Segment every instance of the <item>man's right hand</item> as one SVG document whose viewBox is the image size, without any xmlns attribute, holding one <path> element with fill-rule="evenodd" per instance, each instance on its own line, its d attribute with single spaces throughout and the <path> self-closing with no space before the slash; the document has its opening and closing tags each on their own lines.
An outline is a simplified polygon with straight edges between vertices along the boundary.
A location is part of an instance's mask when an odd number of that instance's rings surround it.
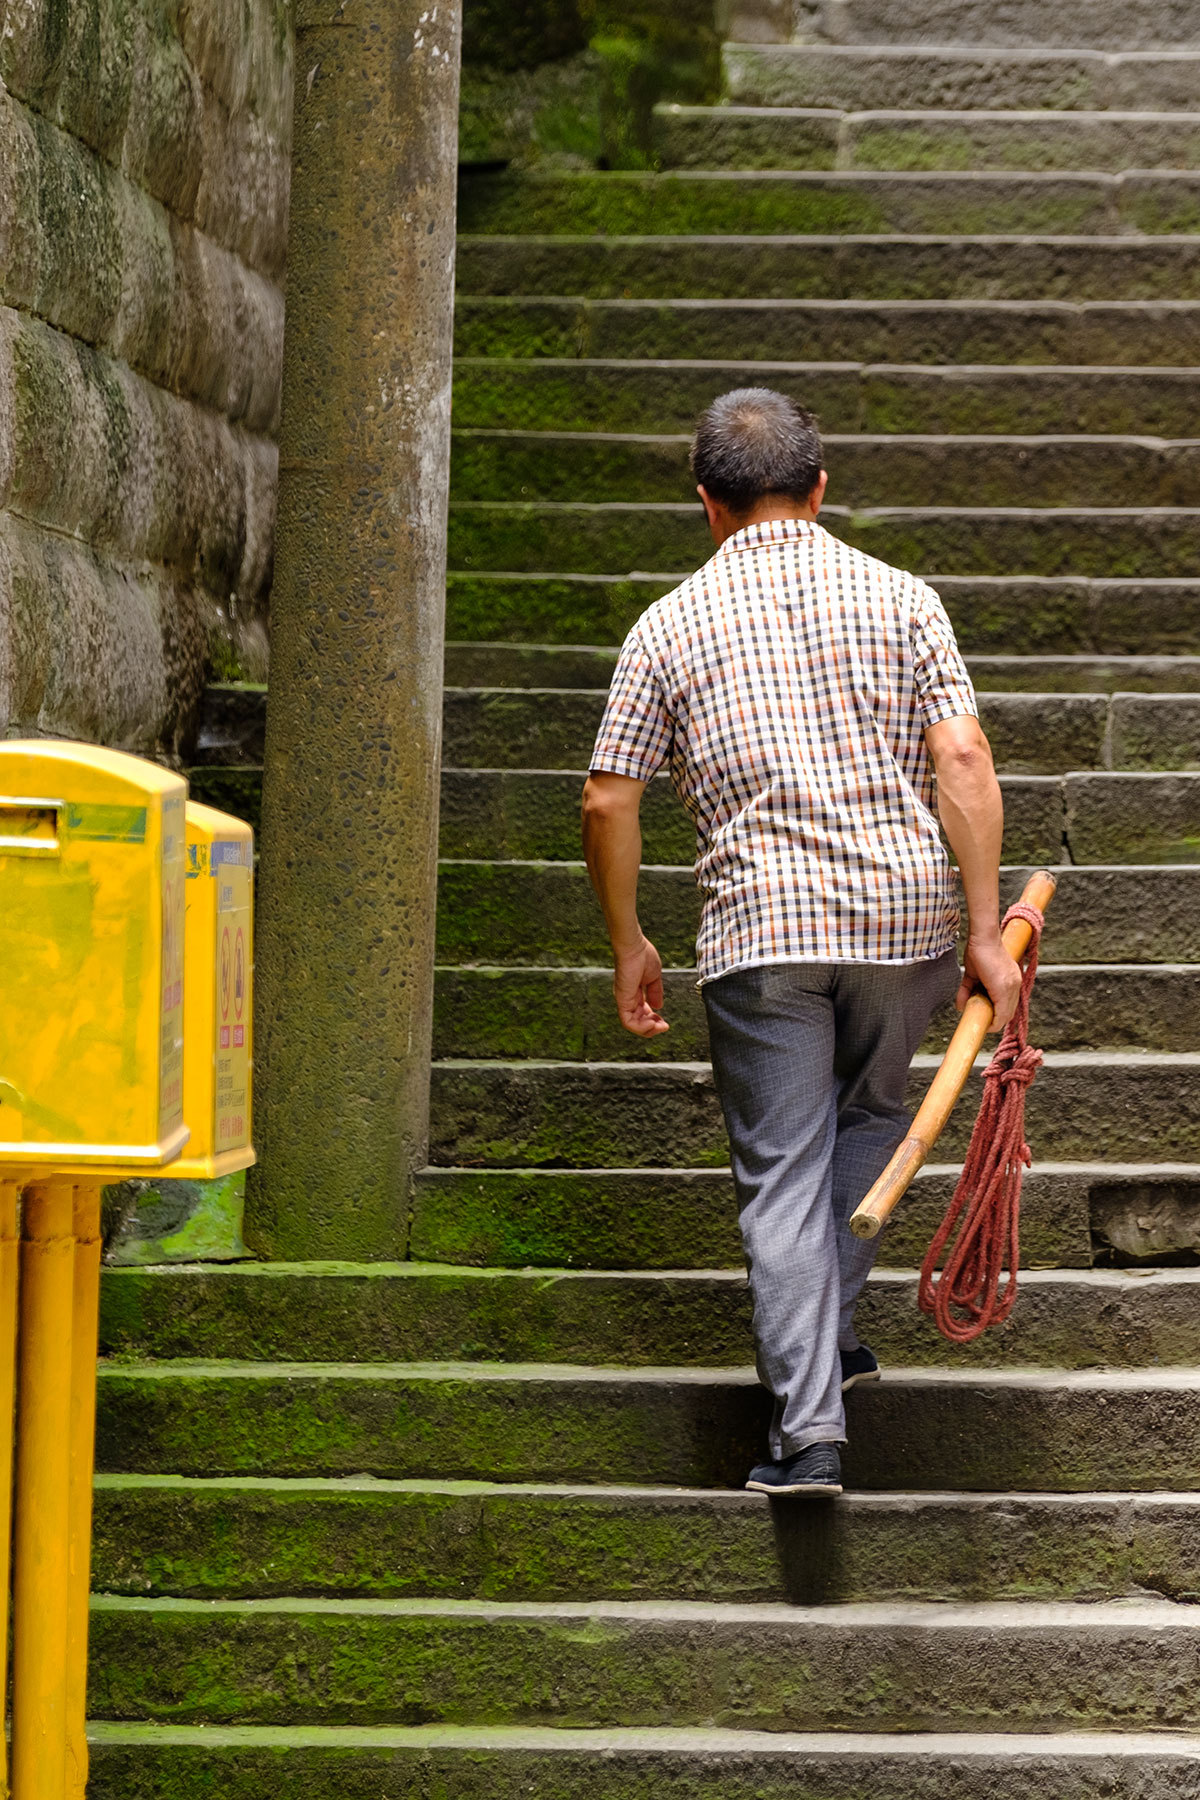
<svg viewBox="0 0 1200 1800">
<path fill-rule="evenodd" d="M 651 1038 L 669 1031 L 669 1025 L 660 1013 L 664 1000 L 661 959 L 653 944 L 644 936 L 636 949 L 616 954 L 613 985 L 618 1014 L 625 1029 L 643 1038 Z"/>
<path fill-rule="evenodd" d="M 994 1016 L 991 1031 L 1002 1031 L 1014 1015 L 1018 1003 L 1022 979 L 1021 967 L 1004 946 L 998 934 L 995 938 L 980 941 L 969 937 L 964 960 L 963 978 L 956 996 L 956 1005 L 960 1013 L 977 986 L 984 989 L 993 1002 Z"/>
</svg>

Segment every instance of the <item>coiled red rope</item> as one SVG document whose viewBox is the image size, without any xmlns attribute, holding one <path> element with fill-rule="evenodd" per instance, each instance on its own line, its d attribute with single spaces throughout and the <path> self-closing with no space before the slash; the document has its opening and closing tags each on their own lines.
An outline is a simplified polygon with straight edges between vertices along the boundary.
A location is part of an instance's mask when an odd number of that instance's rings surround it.
<svg viewBox="0 0 1200 1800">
<path fill-rule="evenodd" d="M 1043 1052 L 1028 1045 L 1028 1016 L 1044 916 L 1039 909 L 1021 901 L 1009 908 L 1002 924 L 1021 918 L 1030 924 L 1033 935 L 1024 968 L 1019 1004 L 984 1075 L 984 1095 L 960 1178 L 946 1214 L 931 1243 L 920 1272 L 918 1304 L 949 1341 L 966 1344 L 1007 1318 L 1016 1299 L 1019 1256 L 1019 1212 L 1023 1173 L 1033 1160 L 1024 1133 L 1025 1095 L 1043 1061 Z M 936 1268 L 952 1236 L 954 1240 L 939 1278 L 935 1278 Z"/>
</svg>

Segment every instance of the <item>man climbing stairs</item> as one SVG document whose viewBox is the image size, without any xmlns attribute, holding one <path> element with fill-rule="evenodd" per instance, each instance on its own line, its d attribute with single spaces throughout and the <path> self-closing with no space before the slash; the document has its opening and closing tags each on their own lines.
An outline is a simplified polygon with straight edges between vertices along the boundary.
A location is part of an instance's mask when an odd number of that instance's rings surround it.
<svg viewBox="0 0 1200 1800">
<path fill-rule="evenodd" d="M 1175 1796 L 1199 1792 L 1200 1540 L 1200 590 L 1199 377 L 1200 55 L 1187 8 L 1151 0 L 1131 17 L 1102 6 L 827 0 L 801 9 L 812 41 L 728 45 L 728 106 L 661 112 L 662 173 L 474 174 L 463 191 L 433 1139 L 412 1206 L 407 1260 L 388 1265 L 124 1270 L 106 1276 L 93 1638 L 94 1796 L 645 1797 Z M 617 643 L 642 607 L 709 554 L 684 455 L 695 413 L 725 387 L 777 386 L 816 409 L 827 437 L 830 529 L 932 580 L 955 620 L 1005 785 L 1010 894 L 1030 863 L 1059 865 L 1033 1024 L 1048 1061 L 1029 1099 L 1022 1292 L 1010 1326 L 966 1350 L 950 1350 L 915 1311 L 915 1267 L 949 1195 L 979 1094 L 977 1084 L 887 1238 L 860 1319 L 886 1377 L 851 1394 L 846 1498 L 827 1508 L 775 1503 L 739 1491 L 767 1417 L 754 1374 L 731 1188 L 691 964 L 697 909 L 687 822 L 662 781 L 647 794 L 643 918 L 668 963 L 669 1036 L 650 1047 L 620 1034 L 610 1002 L 603 924 L 578 856 L 578 795 Z M 918 1092 L 946 1039 L 942 1019 L 913 1072 Z"/>
</svg>

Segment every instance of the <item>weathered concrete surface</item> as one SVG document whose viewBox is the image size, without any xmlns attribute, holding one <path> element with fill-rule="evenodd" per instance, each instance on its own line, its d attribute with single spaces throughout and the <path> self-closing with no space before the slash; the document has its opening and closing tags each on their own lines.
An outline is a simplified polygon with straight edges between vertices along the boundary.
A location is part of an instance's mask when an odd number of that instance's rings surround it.
<svg viewBox="0 0 1200 1800">
<path fill-rule="evenodd" d="M 1108 53 L 1169 47 L 1195 48 L 1200 34 L 1190 0 L 1145 0 L 1131 19 L 1114 0 L 1069 0 L 1048 13 L 1041 0 L 1006 0 L 998 6 L 993 0 L 898 0 L 805 0 L 806 33 L 837 43 L 917 45 L 966 45 L 1095 47 Z"/>
<path fill-rule="evenodd" d="M 674 1599 L 814 1604 L 866 1600 L 1093 1599 L 1154 1595 L 1195 1600 L 1200 1507 L 1195 1495 L 847 1494 L 835 1508 L 768 1506 L 747 1492 L 636 1488 L 599 1489 L 416 1482 L 255 1480 L 191 1481 L 175 1477 L 100 1476 L 97 1483 L 93 1564 L 98 1591 L 257 1599 L 274 1595 L 433 1596 L 498 1600 Z"/>
<path fill-rule="evenodd" d="M 410 1263 L 369 1265 L 262 1265 L 206 1270 L 110 1270 L 103 1280 L 102 1346 L 109 1352 L 151 1358 L 218 1356 L 249 1360 L 356 1361 L 368 1344 L 374 1359 L 385 1361 L 593 1362 L 616 1366 L 743 1366 L 752 1354 L 749 1292 L 741 1269 L 708 1273 L 510 1273 Z M 1002 1329 L 957 1354 L 971 1366 L 1083 1367 L 1200 1363 L 1200 1270 L 1126 1274 L 1111 1271 L 1027 1273 L 1014 1314 Z M 935 1366 L 945 1360 L 945 1343 L 917 1307 L 915 1277 L 899 1272 L 874 1276 L 860 1305 L 857 1327 L 886 1365 Z"/>
<path fill-rule="evenodd" d="M 273 599 L 273 699 L 268 731 L 258 950 L 258 1168 L 247 1189 L 246 1243 L 273 1256 L 402 1254 L 406 1234 L 408 1176 L 425 1157 L 437 825 L 460 9 L 405 1 L 332 16 L 313 6 L 300 12 L 278 563 Z"/>
<path fill-rule="evenodd" d="M 109 1719 L 232 1724 L 476 1723 L 483 1691 L 489 1723 L 570 1726 L 714 1725 L 764 1730 L 1189 1729 L 1200 1665 L 1200 1613 L 1159 1599 L 1108 1606 L 976 1604 L 966 1608 L 890 1604 L 814 1609 L 687 1602 L 477 1602 L 433 1599 L 224 1602 L 98 1597 L 91 1612 L 91 1703 Z M 321 1670 L 320 1681 L 296 1679 L 296 1670 Z"/>
<path fill-rule="evenodd" d="M 743 1486 L 747 1469 L 762 1453 L 771 1401 L 750 1369 L 599 1369 L 577 1365 L 463 1364 L 348 1365 L 173 1363 L 101 1367 L 97 1467 L 105 1473 L 296 1476 L 358 1474 L 405 1478 Z M 1073 1492 L 1193 1489 L 1200 1483 L 1196 1369 L 1093 1372 L 892 1370 L 882 1382 L 856 1387 L 848 1397 L 847 1486 L 880 1489 Z"/>
</svg>

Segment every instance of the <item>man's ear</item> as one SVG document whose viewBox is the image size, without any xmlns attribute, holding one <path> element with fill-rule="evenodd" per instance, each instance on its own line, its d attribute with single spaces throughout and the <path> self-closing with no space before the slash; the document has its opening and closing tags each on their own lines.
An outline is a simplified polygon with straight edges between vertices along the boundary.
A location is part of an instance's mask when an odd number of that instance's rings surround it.
<svg viewBox="0 0 1200 1800">
<path fill-rule="evenodd" d="M 817 482 L 809 498 L 814 520 L 818 514 L 824 499 L 828 481 L 828 473 L 822 469 Z"/>
</svg>

